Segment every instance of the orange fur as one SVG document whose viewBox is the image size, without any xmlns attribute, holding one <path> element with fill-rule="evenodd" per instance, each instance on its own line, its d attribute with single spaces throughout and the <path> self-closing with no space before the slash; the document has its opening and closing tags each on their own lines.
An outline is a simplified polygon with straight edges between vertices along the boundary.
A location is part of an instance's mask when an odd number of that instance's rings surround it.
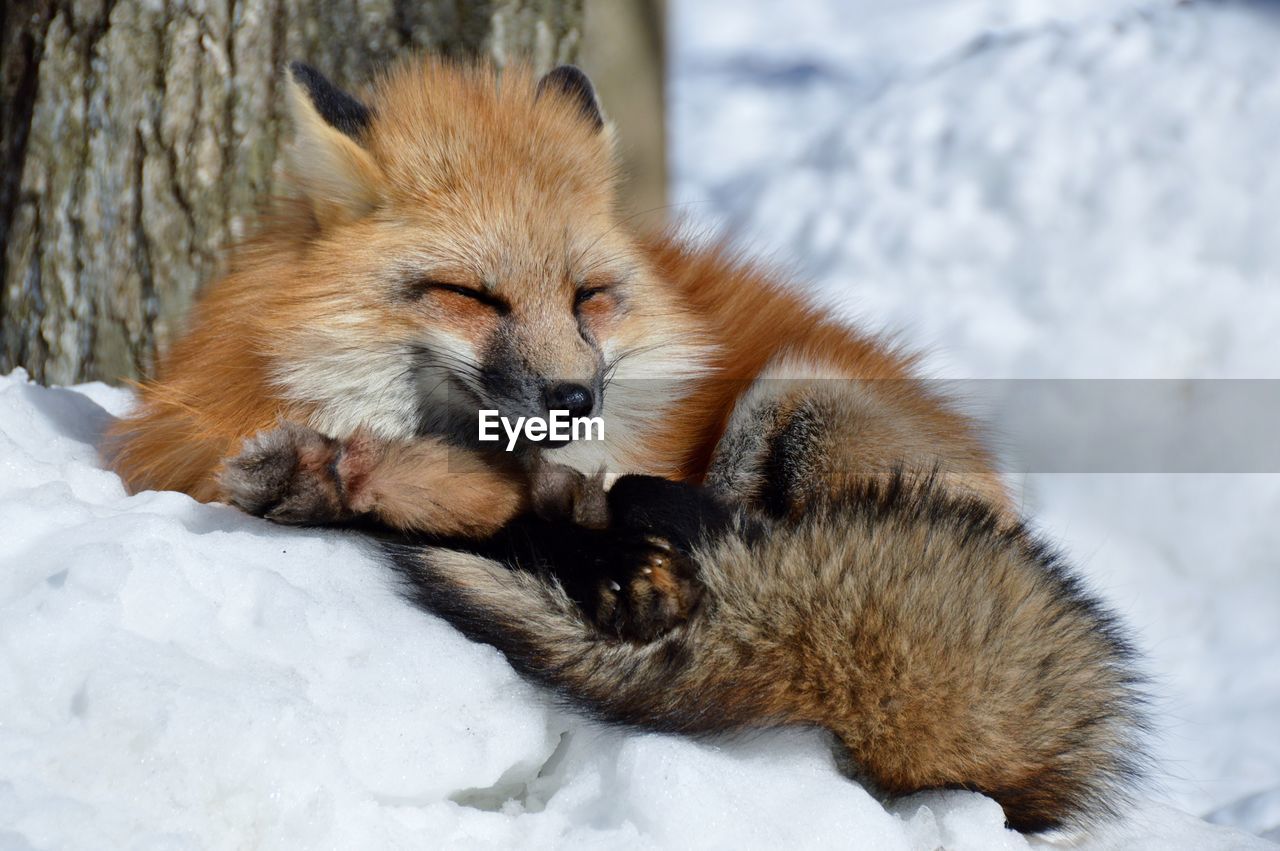
<svg viewBox="0 0 1280 851">
<path fill-rule="evenodd" d="M 700 332 L 712 340 L 716 354 L 713 368 L 696 386 L 681 410 L 667 420 L 668 428 L 656 437 L 653 457 L 679 459 L 672 477 L 700 482 L 738 399 L 770 363 L 785 355 L 827 366 L 836 374 L 869 382 L 885 396 L 884 403 L 899 421 L 917 423 L 916 434 L 927 437 L 927 446 L 883 434 L 880 447 L 868 447 L 865 433 L 859 446 L 840 447 L 843 478 L 852 479 L 868 471 L 857 462 L 860 454 L 884 464 L 929 467 L 937 457 L 950 462 L 948 469 L 961 471 L 966 486 L 1003 506 L 1007 501 L 1005 490 L 971 422 L 931 397 L 913 376 L 914 358 L 875 338 L 864 335 L 824 315 L 802 295 L 765 270 L 735 256 L 728 247 L 694 248 L 667 234 L 649 239 L 642 245 L 659 275 L 676 289 L 687 310 L 704 324 Z"/>
<path fill-rule="evenodd" d="M 289 419 L 344 441 L 358 431 L 395 445 L 416 440 L 421 401 L 403 379 L 418 348 L 430 349 L 467 381 L 481 351 L 505 333 L 527 368 L 557 380 L 579 379 L 593 370 L 593 356 L 580 331 L 631 358 L 631 378 L 669 380 L 670 398 L 647 398 L 625 413 L 648 418 L 607 459 L 619 471 L 647 472 L 701 481 L 729 420 L 753 379 L 787 359 L 819 365 L 824 374 L 863 380 L 860 401 L 841 401 L 836 414 L 857 420 L 834 434 L 824 475 L 833 487 L 850 478 L 903 466 L 940 466 L 958 482 L 1004 506 L 1004 490 L 969 423 L 911 381 L 912 358 L 829 319 L 771 275 L 719 248 L 694 249 L 672 235 L 642 238 L 630 234 L 614 213 L 614 166 L 609 135 L 581 120 L 580 106 L 558 92 L 539 98 L 527 69 L 503 71 L 429 60 L 396 68 L 370 88 L 373 122 L 356 141 L 322 123 L 296 85 L 292 91 L 297 140 L 290 162 L 298 197 L 280 208 L 252 241 L 233 252 L 230 273 L 208 287 L 192 315 L 188 332 L 162 360 L 157 377 L 142 388 L 138 410 L 111 429 L 106 452 L 130 489 L 174 489 L 204 500 L 220 499 L 219 470 L 249 436 Z M 439 452 L 383 452 L 403 467 L 395 473 L 380 468 L 370 480 L 403 483 L 409 490 L 369 509 L 393 525 L 434 530 L 459 527 L 461 511 L 488 513 L 484 527 L 496 526 L 520 506 L 498 476 L 475 474 L 478 458 L 460 462 L 452 479 L 439 471 Z M 433 492 L 464 481 L 479 499 L 460 507 L 405 511 L 413 482 L 430 481 Z M 492 310 L 450 287 L 483 292 L 507 305 L 514 325 Z M 607 287 L 577 312 L 574 293 Z M 443 365 L 439 386 L 452 386 Z M 447 504 L 444 493 L 426 502 Z"/>
</svg>

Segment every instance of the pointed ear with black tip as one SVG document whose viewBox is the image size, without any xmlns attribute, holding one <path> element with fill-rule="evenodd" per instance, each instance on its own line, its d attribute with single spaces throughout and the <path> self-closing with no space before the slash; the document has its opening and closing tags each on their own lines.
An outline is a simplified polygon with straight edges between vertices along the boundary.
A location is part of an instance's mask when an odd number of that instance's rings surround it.
<svg viewBox="0 0 1280 851">
<path fill-rule="evenodd" d="M 357 142 L 372 121 L 372 111 L 353 97 L 336 87 L 310 66 L 296 62 L 289 66 L 288 96 L 295 137 L 288 154 L 291 175 L 312 207 L 322 228 L 362 218 L 378 205 L 380 197 L 381 172 L 372 155 Z"/>
<path fill-rule="evenodd" d="M 312 105 L 326 123 L 349 136 L 358 140 L 372 121 L 372 111 L 350 94 L 338 88 L 313 67 L 304 63 L 296 61 L 289 64 L 289 70 L 292 80 L 304 89 Z"/>
<path fill-rule="evenodd" d="M 605 121 L 594 88 L 587 75 L 574 65 L 562 65 L 552 70 L 542 77 L 537 85 L 536 95 L 539 99 L 548 91 L 554 91 L 576 102 L 584 119 L 590 122 L 595 131 L 603 130 Z"/>
</svg>

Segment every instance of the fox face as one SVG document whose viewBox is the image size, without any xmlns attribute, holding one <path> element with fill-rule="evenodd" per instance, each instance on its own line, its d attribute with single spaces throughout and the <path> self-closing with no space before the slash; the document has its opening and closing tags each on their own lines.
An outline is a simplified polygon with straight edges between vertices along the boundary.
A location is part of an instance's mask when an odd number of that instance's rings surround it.
<svg viewBox="0 0 1280 851">
<path fill-rule="evenodd" d="M 368 106 L 336 88 L 312 69 L 294 64 L 289 79 L 296 136 L 289 164 L 306 222 L 290 259 L 287 282 L 270 300 L 279 319 L 266 335 L 273 382 L 287 399 L 308 411 L 312 427 L 341 438 L 361 427 L 389 439 L 467 427 L 474 436 L 478 409 L 493 409 L 510 418 L 567 410 L 574 416 L 603 415 L 611 377 L 623 369 L 654 362 L 654 344 L 679 335 L 679 322 L 671 323 L 673 334 L 655 331 L 653 318 L 669 311 L 662 287 L 614 216 L 612 145 L 589 81 L 576 68 L 557 69 L 537 83 L 522 70 L 461 69 L 431 62 L 394 71 L 375 85 Z M 672 362 L 692 364 L 688 353 L 673 352 Z"/>
</svg>

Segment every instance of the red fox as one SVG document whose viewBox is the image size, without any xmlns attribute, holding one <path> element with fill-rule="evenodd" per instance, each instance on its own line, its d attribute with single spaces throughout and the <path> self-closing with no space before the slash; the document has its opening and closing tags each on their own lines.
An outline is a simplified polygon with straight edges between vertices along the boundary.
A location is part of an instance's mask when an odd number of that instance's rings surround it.
<svg viewBox="0 0 1280 851">
<path fill-rule="evenodd" d="M 187 332 L 164 358 L 135 415 L 120 422 L 111 436 L 113 463 L 131 489 L 180 489 L 202 500 L 227 499 L 281 521 L 317 515 L 298 510 L 308 471 L 337 457 L 342 500 L 334 493 L 330 520 L 365 513 L 394 528 L 446 533 L 494 531 L 524 508 L 526 484 L 502 451 L 477 454 L 448 442 L 460 412 L 473 438 L 478 406 L 515 416 L 546 413 L 548 406 L 606 419 L 605 441 L 557 450 L 560 463 L 702 481 L 732 414 L 746 406 L 777 408 L 777 429 L 800 403 L 802 387 L 785 385 L 796 400 L 761 398 L 786 383 L 758 379 L 815 378 L 812 401 L 832 411 L 816 481 L 887 471 L 892 465 L 939 466 L 959 483 L 1003 503 L 1003 487 L 971 425 L 912 379 L 910 357 L 826 318 L 778 281 L 721 249 L 697 250 L 670 236 L 636 238 L 615 215 L 611 142 L 589 84 L 580 74 L 553 72 L 537 87 L 523 70 L 494 71 L 429 61 L 393 72 L 378 84 L 367 107 L 304 66 L 294 66 L 289 83 L 296 135 L 290 163 L 299 196 L 231 257 L 229 274 L 209 287 L 194 309 Z M 309 447 L 301 473 L 277 494 L 237 493 L 237 477 L 222 475 L 247 439 L 282 422 L 306 425 L 333 441 Z M 839 382 L 842 395 L 817 389 Z"/>
<path fill-rule="evenodd" d="M 288 524 L 363 521 L 431 537 L 438 546 L 396 555 L 418 601 L 506 652 L 516 666 L 608 718 L 651 728 L 703 732 L 779 723 L 819 724 L 833 731 L 865 778 L 893 793 L 948 785 L 979 789 L 997 797 L 1013 826 L 1034 831 L 1102 814 L 1136 764 L 1137 692 L 1126 649 L 1108 618 L 1024 531 L 977 427 L 915 377 L 913 356 L 824 315 L 778 277 L 723 247 L 693 247 L 674 234 L 634 235 L 615 211 L 613 140 L 589 80 L 569 65 L 544 75 L 427 60 L 390 71 L 359 100 L 297 62 L 287 80 L 296 135 L 288 160 L 296 193 L 231 260 L 228 274 L 210 286 L 134 412 L 111 430 L 106 453 L 131 489 L 176 489 Z M 558 446 L 522 443 L 514 453 L 477 440 L 479 409 L 517 418 L 562 411 L 604 420 L 603 439 Z M 569 471 L 606 471 L 652 498 L 628 501 Z M 546 543 L 545 552 L 512 554 L 511 537 Z M 689 518 L 661 521 L 665 500 L 688 507 Z"/>
</svg>

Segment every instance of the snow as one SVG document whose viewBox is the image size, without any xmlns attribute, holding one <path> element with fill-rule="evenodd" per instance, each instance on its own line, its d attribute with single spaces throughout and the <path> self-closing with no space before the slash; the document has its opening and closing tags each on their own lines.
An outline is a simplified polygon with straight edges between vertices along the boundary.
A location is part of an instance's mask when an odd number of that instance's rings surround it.
<svg viewBox="0 0 1280 851">
<path fill-rule="evenodd" d="M 260 847 L 726 847 L 1019 848 L 1046 845 L 1004 830 L 998 807 L 978 794 L 921 794 L 885 807 L 839 775 L 819 735 L 795 730 L 714 743 L 601 729 L 564 713 L 513 674 L 499 655 L 402 603 L 360 539 L 344 532 L 288 530 L 168 492 L 126 496 L 117 477 L 101 469 L 93 446 L 106 423 L 130 404 L 128 392 L 103 386 L 39 388 L 18 371 L 0 382 L 0 849 Z M 673 111 L 677 202 L 700 228 L 730 227 L 757 251 L 798 269 L 833 306 L 933 351 L 930 368 L 948 376 L 984 379 L 1274 377 L 1280 363 L 1280 243 L 1270 233 L 1280 215 L 1280 179 L 1270 164 L 1280 136 L 1280 77 L 1272 69 L 1280 22 L 1267 4 L 1004 0 L 791 0 L 683 0 L 673 5 Z M 1136 630 L 1155 679 L 1160 775 L 1136 813 L 1071 848 L 1243 848 L 1280 838 L 1280 575 L 1276 557 L 1280 475 L 1050 474 L 1020 467 L 1010 461 L 1028 508 Z"/>
</svg>

